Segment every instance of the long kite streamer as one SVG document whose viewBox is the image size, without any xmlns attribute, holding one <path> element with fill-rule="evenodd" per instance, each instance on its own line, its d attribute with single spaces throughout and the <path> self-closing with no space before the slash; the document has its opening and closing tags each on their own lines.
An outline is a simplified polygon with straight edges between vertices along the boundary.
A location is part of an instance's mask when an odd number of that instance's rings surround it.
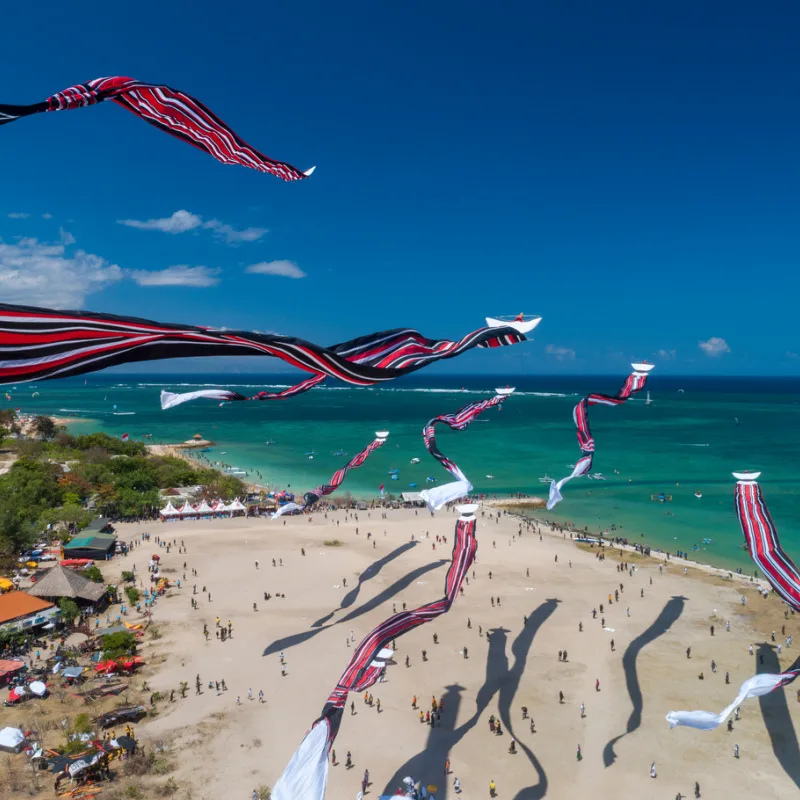
<svg viewBox="0 0 800 800">
<path fill-rule="evenodd" d="M 323 497 L 332 494 L 341 485 L 350 469 L 361 467 L 371 453 L 384 444 L 389 434 L 388 431 L 378 431 L 374 440 L 365 448 L 357 454 L 345 465 L 334 473 L 329 483 L 320 485 L 315 489 L 308 492 L 304 495 L 304 504 L 288 503 L 281 507 L 272 515 L 273 519 L 281 516 L 291 511 L 301 511 L 309 508 Z"/>
<path fill-rule="evenodd" d="M 70 87 L 38 103 L 30 105 L 16 105 L 0 104 L 0 125 L 39 113 L 82 108 L 110 100 L 163 131 L 202 150 L 224 164 L 235 164 L 272 174 L 286 181 L 301 180 L 311 175 L 315 167 L 302 171 L 287 163 L 273 160 L 251 147 L 202 103 L 194 97 L 164 85 L 146 83 L 127 77 L 114 76 L 96 79 Z"/>
<path fill-rule="evenodd" d="M 794 609 L 800 610 L 800 575 L 795 565 L 781 547 L 777 532 L 757 482 L 760 472 L 732 473 L 737 480 L 735 492 L 735 507 L 742 531 L 752 558 L 778 594 Z M 790 684 L 800 675 L 800 658 L 788 670 L 779 674 L 758 674 L 743 683 L 735 700 L 719 714 L 705 711 L 691 711 L 669 712 L 666 717 L 671 727 L 679 725 L 708 730 L 713 729 L 724 723 L 737 706 L 747 699 L 764 695 Z"/>
<path fill-rule="evenodd" d="M 515 344 L 526 340 L 525 334 L 539 323 L 538 317 L 525 322 L 505 322 L 487 318 L 488 324 L 457 341 L 428 339 L 412 329 L 399 329 L 380 332 L 328 347 L 323 347 L 296 337 L 243 331 L 234 331 L 155 322 L 142 319 L 90 312 L 59 311 L 37 308 L 0 304 L 0 384 L 27 382 L 82 374 L 121 364 L 171 358 L 256 355 L 278 358 L 300 369 L 313 373 L 313 378 L 281 394 L 288 397 L 323 380 L 320 376 L 331 377 L 355 385 L 373 385 L 412 373 L 436 361 L 455 357 L 475 347 L 492 348 Z M 220 390 L 210 390 L 200 395 L 217 399 L 243 399 L 236 393 L 220 394 Z"/>
<path fill-rule="evenodd" d="M 323 800 L 328 776 L 328 754 L 338 732 L 349 692 L 362 692 L 373 685 L 393 654 L 389 646 L 392 640 L 447 612 L 453 603 L 477 551 L 475 505 L 466 505 L 459 508 L 460 516 L 456 524 L 452 561 L 446 577 L 444 597 L 414 610 L 395 614 L 369 633 L 356 649 L 347 667 L 327 701 L 320 717 L 315 721 L 272 790 L 273 800 Z"/>
<path fill-rule="evenodd" d="M 420 493 L 431 511 L 437 511 L 447 503 L 467 496 L 474 488 L 461 469 L 441 452 L 436 444 L 435 431 L 436 424 L 444 424 L 454 430 L 463 431 L 480 414 L 491 407 L 498 406 L 513 392 L 513 388 L 496 389 L 496 395 L 489 399 L 469 403 L 453 414 L 442 415 L 432 418 L 423 429 L 423 439 L 427 450 L 442 466 L 456 478 L 455 482 L 425 490 Z"/>
<path fill-rule="evenodd" d="M 546 508 L 550 510 L 563 499 L 561 492 L 562 487 L 572 479 L 591 472 L 595 447 L 595 441 L 591 433 L 588 416 L 588 408 L 595 405 L 613 406 L 622 404 L 632 395 L 644 388 L 648 374 L 655 366 L 644 362 L 632 364 L 633 371 L 616 395 L 593 394 L 583 397 L 575 407 L 573 413 L 581 455 L 570 475 L 557 481 L 551 481 L 548 500 Z"/>
</svg>

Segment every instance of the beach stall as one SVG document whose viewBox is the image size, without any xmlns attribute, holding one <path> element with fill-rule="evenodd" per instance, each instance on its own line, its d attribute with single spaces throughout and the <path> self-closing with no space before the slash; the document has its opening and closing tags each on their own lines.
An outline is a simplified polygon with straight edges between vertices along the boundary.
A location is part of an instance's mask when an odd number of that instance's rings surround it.
<svg viewBox="0 0 800 800">
<path fill-rule="evenodd" d="M 227 508 L 233 515 L 242 514 L 246 512 L 246 506 L 237 498 L 230 503 Z"/>
<path fill-rule="evenodd" d="M 179 512 L 182 519 L 192 517 L 196 517 L 197 515 L 195 508 L 190 505 L 187 500 L 182 507 Z"/>
<path fill-rule="evenodd" d="M 220 500 L 213 507 L 213 511 L 215 515 L 221 516 L 225 515 L 232 516 L 229 509 L 225 502 Z"/>
<path fill-rule="evenodd" d="M 181 512 L 173 506 L 172 502 L 168 501 L 167 505 L 159 511 L 162 521 L 176 520 L 181 518 Z"/>
<path fill-rule="evenodd" d="M 204 500 L 196 507 L 195 512 L 198 517 L 205 519 L 211 519 L 214 513 L 214 509 Z"/>
</svg>

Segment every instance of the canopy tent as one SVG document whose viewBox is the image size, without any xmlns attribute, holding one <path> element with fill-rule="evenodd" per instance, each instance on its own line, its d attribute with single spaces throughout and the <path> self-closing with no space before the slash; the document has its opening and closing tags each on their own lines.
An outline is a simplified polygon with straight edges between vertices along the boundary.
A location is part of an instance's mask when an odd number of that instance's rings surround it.
<svg viewBox="0 0 800 800">
<path fill-rule="evenodd" d="M 222 513 L 226 513 L 230 511 L 229 507 L 224 503 L 226 502 L 219 500 L 213 507 L 213 511 L 218 514 Z"/>
<path fill-rule="evenodd" d="M 19 753 L 24 747 L 26 740 L 23 731 L 17 728 L 9 727 L 5 727 L 0 732 L 0 751 L 12 753 Z"/>
<path fill-rule="evenodd" d="M 214 513 L 214 510 L 204 499 L 200 504 L 195 510 L 198 515 L 209 516 Z"/>
<path fill-rule="evenodd" d="M 34 596 L 48 599 L 65 597 L 94 603 L 99 601 L 106 593 L 103 584 L 94 582 L 75 571 L 60 565 L 56 565 L 49 570 L 46 575 L 29 589 L 28 593 Z"/>
<path fill-rule="evenodd" d="M 190 505 L 187 500 L 184 505 L 179 512 L 182 517 L 185 516 L 196 515 L 197 513 L 195 509 Z"/>
<path fill-rule="evenodd" d="M 180 516 L 181 512 L 173 506 L 170 500 L 165 507 L 159 512 L 162 517 L 169 518 L 174 518 Z"/>
<path fill-rule="evenodd" d="M 14 583 L 10 580 L 4 577 L 0 577 L 0 592 L 10 591 L 15 588 Z"/>
<path fill-rule="evenodd" d="M 246 507 L 240 502 L 238 498 L 236 498 L 228 505 L 227 509 L 232 512 L 242 512 L 246 511 Z"/>
</svg>

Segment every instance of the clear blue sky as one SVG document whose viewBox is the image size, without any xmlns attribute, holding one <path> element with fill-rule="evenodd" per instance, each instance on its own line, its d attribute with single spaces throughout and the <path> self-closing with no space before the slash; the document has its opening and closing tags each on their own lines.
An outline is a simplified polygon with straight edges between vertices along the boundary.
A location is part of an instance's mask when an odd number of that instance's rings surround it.
<svg viewBox="0 0 800 800">
<path fill-rule="evenodd" d="M 501 351 L 479 351 L 447 365 L 449 371 L 624 372 L 630 357 L 655 359 L 666 373 L 799 374 L 800 125 L 798 28 L 800 8 L 796 3 L 515 2 L 285 3 L 136 2 L 95 6 L 48 2 L 3 8 L 3 101 L 31 104 L 71 84 L 114 73 L 174 86 L 198 97 L 257 149 L 303 168 L 318 165 L 312 179 L 296 184 L 218 162 L 111 105 L 24 119 L 1 128 L 0 297 L 17 302 L 68 305 L 175 321 L 294 333 L 325 343 L 388 327 L 410 325 L 433 337 L 459 335 L 481 324 L 484 315 L 535 311 L 544 317 L 534 342 Z M 247 266 L 263 264 L 307 277 L 246 273 Z M 170 220 L 149 230 L 120 221 Z M 163 232 L 183 217 L 185 233 Z"/>
</svg>

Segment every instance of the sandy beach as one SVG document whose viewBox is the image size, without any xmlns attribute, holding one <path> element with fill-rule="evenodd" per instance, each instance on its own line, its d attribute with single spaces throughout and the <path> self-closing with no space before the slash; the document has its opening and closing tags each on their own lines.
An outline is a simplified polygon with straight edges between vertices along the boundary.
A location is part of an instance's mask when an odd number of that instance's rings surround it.
<svg viewBox="0 0 800 800">
<path fill-rule="evenodd" d="M 607 547 L 602 561 L 596 548 L 577 545 L 559 532 L 520 530 L 520 519 L 488 509 L 478 518 L 479 559 L 451 613 L 397 640 L 396 663 L 371 691 L 381 710 L 352 695 L 335 746 L 339 764 L 330 770 L 329 800 L 351 800 L 358 793 L 364 769 L 370 769 L 369 798 L 394 793 L 406 774 L 438 787 L 436 798 L 453 797 L 452 780 L 458 776 L 464 798 L 486 797 L 493 778 L 500 798 L 657 797 L 693 796 L 697 780 L 703 797 L 788 797 L 797 791 L 797 744 L 792 721 L 800 712 L 793 688 L 744 705 L 733 732 L 669 729 L 664 717 L 669 710 L 700 708 L 718 711 L 733 699 L 741 682 L 756 672 L 759 653 L 766 658 L 762 670 L 779 672 L 794 660 L 796 645 L 777 656 L 769 636 L 774 629 L 778 643 L 797 632 L 797 621 L 774 596 L 764 600 L 749 581 L 714 576 L 711 571 L 670 563 L 660 572 L 657 560 Z M 350 631 L 357 641 L 402 603 L 411 608 L 442 596 L 456 513 L 401 510 L 349 513 L 341 511 L 279 520 L 243 519 L 118 526 L 123 540 L 138 540 L 142 531 L 185 544 L 186 554 L 147 542 L 103 568 L 107 572 L 135 567 L 145 577 L 150 552 L 159 552 L 165 575 L 182 583 L 156 604 L 154 618 L 164 635 L 145 646 L 149 687 L 177 697 L 138 729 L 141 740 L 168 739 L 180 752 L 176 780 L 188 797 L 249 797 L 256 786 L 273 785 L 338 679 L 351 654 Z M 428 711 L 432 697 L 445 702 L 439 728 L 420 723 L 413 696 Z M 214 637 L 215 619 L 232 624 L 233 638 L 223 642 Z M 503 736 L 491 735 L 488 723 L 491 714 L 503 722 Z M 207 683 L 224 679 L 228 690 L 219 694 Z M 521 717 L 523 705 L 535 722 L 535 734 Z M 177 699 L 181 680 L 191 686 L 186 699 Z M 204 685 L 200 696 L 193 689 L 197 674 Z M 507 753 L 512 737 L 517 740 L 517 755 Z M 282 677 L 279 653 L 284 652 L 287 674 Z M 623 584 L 618 603 L 607 599 Z M 343 766 L 350 750 L 354 768 Z M 648 773 L 655 760 L 657 779 Z"/>
</svg>

